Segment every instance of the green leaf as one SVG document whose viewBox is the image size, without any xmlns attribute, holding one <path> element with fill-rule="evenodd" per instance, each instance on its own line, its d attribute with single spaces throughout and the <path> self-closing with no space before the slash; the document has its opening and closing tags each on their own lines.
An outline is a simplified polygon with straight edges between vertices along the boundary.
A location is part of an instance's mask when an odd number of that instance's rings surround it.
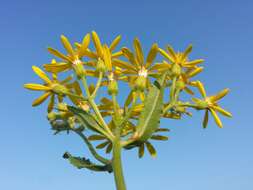
<svg viewBox="0 0 253 190">
<path fill-rule="evenodd" d="M 111 165 L 100 165 L 92 163 L 89 159 L 79 157 L 75 157 L 70 154 L 71 153 L 66 152 L 63 156 L 63 158 L 68 159 L 71 164 L 79 169 L 83 169 L 84 168 L 94 171 L 106 171 L 110 173 L 112 172 L 112 168 Z"/>
<path fill-rule="evenodd" d="M 67 106 L 69 111 L 73 113 L 76 116 L 80 123 L 88 128 L 93 131 L 100 133 L 100 134 L 103 133 L 103 129 L 102 128 L 99 124 L 90 113 L 87 112 L 82 109 L 72 106 Z"/>
<path fill-rule="evenodd" d="M 140 118 L 138 122 L 137 128 L 137 132 L 140 136 L 139 140 L 143 142 L 144 142 L 149 139 L 159 126 L 159 123 L 162 111 L 163 104 L 164 86 L 167 74 L 168 73 L 164 73 L 151 87 L 147 96 L 144 103 L 144 107 L 141 113 Z"/>
</svg>

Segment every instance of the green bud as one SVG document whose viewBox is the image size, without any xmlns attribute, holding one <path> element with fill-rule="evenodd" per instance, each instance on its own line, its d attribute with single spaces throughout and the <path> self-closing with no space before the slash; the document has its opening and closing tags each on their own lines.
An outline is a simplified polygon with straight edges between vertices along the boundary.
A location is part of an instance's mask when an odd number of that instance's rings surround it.
<svg viewBox="0 0 253 190">
<path fill-rule="evenodd" d="M 64 85 L 58 84 L 54 84 L 52 87 L 52 91 L 57 94 L 61 96 L 63 96 L 69 92 L 69 91 Z"/>
<path fill-rule="evenodd" d="M 185 88 L 185 83 L 181 80 L 180 80 L 176 82 L 176 89 L 180 89 L 181 90 Z"/>
<path fill-rule="evenodd" d="M 116 80 L 111 80 L 110 82 L 109 80 L 108 90 L 108 94 L 113 95 L 117 95 L 118 93 L 118 85 Z"/>
<path fill-rule="evenodd" d="M 139 91 L 143 91 L 146 87 L 146 77 L 142 76 L 138 76 L 136 80 L 135 79 L 134 89 L 138 91 L 139 89 Z"/>
<path fill-rule="evenodd" d="M 98 59 L 96 67 L 96 70 L 99 72 L 104 72 L 102 73 L 106 72 L 107 69 L 103 60 L 99 59 Z"/>
<path fill-rule="evenodd" d="M 171 69 L 172 75 L 172 76 L 177 77 L 181 74 L 181 69 L 180 65 L 176 64 L 173 64 Z"/>
<path fill-rule="evenodd" d="M 57 116 L 58 115 L 54 112 L 49 112 L 47 115 L 47 117 L 49 121 L 53 121 L 56 120 Z"/>
<path fill-rule="evenodd" d="M 85 70 L 82 64 L 80 63 L 76 64 L 74 64 L 73 68 L 76 74 L 79 79 L 83 77 L 85 74 Z"/>
<path fill-rule="evenodd" d="M 57 106 L 57 108 L 61 111 L 68 111 L 67 106 L 67 104 L 65 103 L 59 103 Z"/>
<path fill-rule="evenodd" d="M 198 100 L 200 101 L 196 102 L 196 104 L 199 110 L 200 109 L 204 109 L 208 108 L 208 103 L 207 102 L 203 100 Z"/>
<path fill-rule="evenodd" d="M 184 113 L 186 111 L 185 107 L 181 106 L 178 106 L 174 109 L 178 112 Z"/>
</svg>

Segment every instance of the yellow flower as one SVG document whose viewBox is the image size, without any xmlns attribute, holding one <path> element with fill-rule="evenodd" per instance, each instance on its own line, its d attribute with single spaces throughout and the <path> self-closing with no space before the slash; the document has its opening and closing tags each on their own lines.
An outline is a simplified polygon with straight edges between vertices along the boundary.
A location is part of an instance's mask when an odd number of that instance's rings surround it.
<svg viewBox="0 0 253 190">
<path fill-rule="evenodd" d="M 50 97 L 50 101 L 48 107 L 48 112 L 52 111 L 53 107 L 55 103 L 55 94 L 59 95 L 58 96 L 58 101 L 61 102 L 64 95 L 63 93 L 66 91 L 68 91 L 67 83 L 72 79 L 72 77 L 68 77 L 64 80 L 63 81 L 59 81 L 56 74 L 53 74 L 52 80 L 39 68 L 35 66 L 32 67 L 32 68 L 35 73 L 45 82 L 42 86 L 42 84 L 36 84 L 32 83 L 24 84 L 24 87 L 30 90 L 39 91 L 44 91 L 44 94 L 42 95 L 38 98 L 33 101 L 32 106 L 37 106 L 44 102 L 48 97 Z M 54 65 L 54 63 L 56 61 L 52 61 Z"/>
<path fill-rule="evenodd" d="M 144 61 L 144 56 L 142 48 L 140 42 L 137 38 L 135 38 L 133 46 L 134 46 L 134 53 L 132 52 L 127 48 L 126 47 L 122 48 L 123 55 L 128 59 L 129 63 L 121 60 L 116 59 L 113 63 L 114 66 L 117 66 L 123 69 L 125 69 L 121 72 L 129 76 L 129 79 L 130 85 L 135 86 L 140 90 L 142 91 L 143 90 L 150 85 L 150 81 L 148 77 L 157 75 L 159 73 L 154 72 L 163 66 L 159 65 L 152 65 L 156 57 L 158 50 L 158 46 L 157 44 L 153 44 L 145 60 Z"/>
<path fill-rule="evenodd" d="M 212 116 L 213 116 L 216 123 L 221 129 L 222 127 L 222 123 L 216 112 L 218 112 L 223 115 L 227 117 L 232 117 L 232 114 L 229 112 L 223 109 L 218 105 L 218 101 L 226 95 L 229 91 L 227 88 L 221 91 L 215 95 L 209 96 L 206 95 L 206 92 L 203 85 L 200 81 L 197 81 L 197 86 L 203 98 L 203 99 L 194 98 L 192 99 L 196 104 L 196 108 L 199 109 L 206 109 L 205 114 L 203 122 L 203 127 L 205 128 L 207 127 L 208 119 L 208 112 L 211 112 Z"/>
<path fill-rule="evenodd" d="M 63 35 L 61 35 L 61 41 L 64 47 L 67 52 L 67 54 L 65 55 L 58 51 L 54 49 L 49 47 L 48 50 L 49 52 L 57 57 L 62 59 L 63 62 L 60 62 L 56 64 L 44 64 L 43 66 L 46 71 L 56 73 L 68 70 L 72 68 L 78 67 L 78 66 L 83 64 L 82 60 L 81 60 L 86 54 L 90 41 L 90 34 L 87 34 L 83 39 L 82 44 L 80 44 L 79 48 L 73 48 L 71 44 L 67 38 Z"/>
<path fill-rule="evenodd" d="M 98 35 L 95 31 L 92 31 L 91 36 L 92 36 L 92 40 L 94 44 L 95 50 L 94 52 L 89 49 L 88 48 L 85 54 L 85 55 L 91 59 L 85 63 L 89 66 L 93 68 L 96 68 L 98 64 L 99 61 L 105 64 L 106 69 L 107 71 L 111 71 L 112 69 L 112 64 L 114 61 L 114 59 L 122 55 L 122 53 L 121 51 L 113 52 L 119 43 L 121 39 L 121 37 L 120 35 L 116 37 L 113 41 L 109 47 L 107 44 L 102 44 Z M 87 71 L 89 76 L 98 76 L 96 72 L 93 70 L 89 71 Z M 80 48 L 81 46 L 80 44 L 76 43 L 77 47 Z"/>
<path fill-rule="evenodd" d="M 188 68 L 186 72 L 181 73 L 178 79 L 177 84 L 181 85 L 180 86 L 180 89 L 185 91 L 186 92 L 191 95 L 194 95 L 194 92 L 188 87 L 190 86 L 194 86 L 195 88 L 196 84 L 196 81 L 191 81 L 190 79 L 195 76 L 203 70 L 203 67 L 194 67 L 196 68 L 189 69 Z"/>
<path fill-rule="evenodd" d="M 192 61 L 189 61 L 188 56 L 192 50 L 192 45 L 189 45 L 184 52 L 180 52 L 176 53 L 172 47 L 168 45 L 167 48 L 167 52 L 164 50 L 160 48 L 159 47 L 159 51 L 163 57 L 167 59 L 170 63 L 179 65 L 180 67 L 185 68 L 193 68 L 197 65 L 203 62 L 205 60 L 201 59 L 197 59 Z"/>
<path fill-rule="evenodd" d="M 101 112 L 102 116 L 105 117 L 114 115 L 113 102 L 109 99 L 105 97 L 100 100 L 101 102 L 101 103 L 98 107 Z M 137 119 L 139 115 L 140 115 L 142 110 L 144 107 L 144 106 L 141 102 L 140 104 L 136 104 L 133 108 L 131 113 L 130 118 L 135 119 Z M 124 108 L 120 108 L 119 112 L 121 116 L 124 116 L 125 113 Z"/>
</svg>

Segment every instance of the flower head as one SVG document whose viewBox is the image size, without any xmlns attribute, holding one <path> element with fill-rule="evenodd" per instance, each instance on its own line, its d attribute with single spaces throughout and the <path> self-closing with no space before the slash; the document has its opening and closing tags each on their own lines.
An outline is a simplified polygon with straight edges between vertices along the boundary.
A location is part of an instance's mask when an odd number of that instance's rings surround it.
<svg viewBox="0 0 253 190">
<path fill-rule="evenodd" d="M 208 113 L 211 112 L 212 116 L 213 116 L 216 123 L 221 129 L 222 127 L 222 123 L 216 112 L 218 112 L 223 115 L 227 117 L 232 117 L 232 114 L 229 112 L 223 109 L 218 105 L 218 101 L 226 95 L 229 91 L 227 88 L 221 91 L 215 95 L 209 96 L 206 95 L 206 92 L 203 85 L 200 81 L 197 81 L 197 86 L 203 98 L 203 99 L 194 98 L 192 99 L 196 104 L 197 109 L 206 109 L 205 114 L 203 122 L 203 127 L 205 128 L 207 127 L 208 119 Z"/>
<path fill-rule="evenodd" d="M 61 102 L 65 92 L 69 91 L 69 87 L 67 83 L 73 78 L 71 77 L 67 77 L 65 80 L 59 81 L 56 74 L 52 74 L 52 79 L 49 78 L 44 71 L 43 71 L 39 68 L 35 66 L 32 67 L 32 68 L 35 73 L 44 81 L 44 84 L 38 84 L 30 83 L 24 84 L 24 87 L 30 90 L 39 91 L 44 91 L 44 94 L 42 95 L 38 98 L 33 101 L 32 106 L 37 106 L 44 102 L 48 97 L 50 97 L 50 101 L 48 107 L 48 112 L 52 111 L 53 107 L 55 103 L 55 95 L 59 96 L 58 97 L 58 101 Z M 55 64 L 55 60 L 54 61 L 53 59 L 52 64 Z"/>
<path fill-rule="evenodd" d="M 58 63 L 52 64 L 44 64 L 44 68 L 46 71 L 56 73 L 68 70 L 73 68 L 74 69 L 78 69 L 75 67 L 80 67 L 83 63 L 82 59 L 86 54 L 90 40 L 90 34 L 87 34 L 83 39 L 82 44 L 80 44 L 79 48 L 74 48 L 69 41 L 64 35 L 61 35 L 61 41 L 64 47 L 67 52 L 67 54 L 65 55 L 57 50 L 54 49 L 49 47 L 48 50 L 49 52 L 62 60 L 63 61 Z"/>
<path fill-rule="evenodd" d="M 170 63 L 179 65 L 180 67 L 185 68 L 193 68 L 197 65 L 203 62 L 205 60 L 201 59 L 197 59 L 192 61 L 189 61 L 188 55 L 191 53 L 192 49 L 192 45 L 190 45 L 186 48 L 184 52 L 175 52 L 173 48 L 172 47 L 168 45 L 167 47 L 167 51 L 163 50 L 164 49 L 159 48 L 159 51 L 163 57 L 167 59 Z"/>
</svg>

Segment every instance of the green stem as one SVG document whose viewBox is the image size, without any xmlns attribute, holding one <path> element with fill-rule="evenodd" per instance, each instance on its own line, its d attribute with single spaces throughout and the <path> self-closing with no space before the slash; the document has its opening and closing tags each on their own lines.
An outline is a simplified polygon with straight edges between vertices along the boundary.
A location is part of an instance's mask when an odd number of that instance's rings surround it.
<svg viewBox="0 0 253 190">
<path fill-rule="evenodd" d="M 90 94 L 89 89 L 85 75 L 83 78 L 82 76 L 82 82 L 86 92 L 88 99 L 88 101 L 93 109 L 95 113 L 98 118 L 99 122 L 101 123 L 103 127 L 106 131 L 108 135 L 108 138 L 112 141 L 114 137 L 114 136 L 104 120 L 96 104 L 93 99 L 92 99 Z"/>
<path fill-rule="evenodd" d="M 82 83 L 84 87 L 88 98 L 90 98 L 90 94 L 89 89 L 86 78 L 84 75 L 81 79 L 82 81 Z"/>
<path fill-rule="evenodd" d="M 92 93 L 91 97 L 93 100 L 96 96 L 98 90 L 101 84 L 103 76 L 103 72 L 99 72 L 99 77 L 95 88 L 93 93 Z"/>
<path fill-rule="evenodd" d="M 73 130 L 74 132 L 80 136 L 88 147 L 90 151 L 94 157 L 95 158 L 99 161 L 105 164 L 109 164 L 110 162 L 111 161 L 99 155 L 94 148 L 87 138 L 83 133 L 79 131 Z"/>
<path fill-rule="evenodd" d="M 122 165 L 121 156 L 121 152 L 122 146 L 121 148 L 120 139 L 119 141 L 118 139 L 114 141 L 113 148 L 113 157 L 112 164 L 114 175 L 115 182 L 117 190 L 126 190 L 126 187 L 124 179 Z"/>
<path fill-rule="evenodd" d="M 98 108 L 93 99 L 88 99 L 89 102 L 94 111 L 97 116 L 99 121 L 102 125 L 103 127 L 106 131 L 109 136 L 109 139 L 112 141 L 114 137 L 114 136 L 104 120 Z"/>
</svg>

